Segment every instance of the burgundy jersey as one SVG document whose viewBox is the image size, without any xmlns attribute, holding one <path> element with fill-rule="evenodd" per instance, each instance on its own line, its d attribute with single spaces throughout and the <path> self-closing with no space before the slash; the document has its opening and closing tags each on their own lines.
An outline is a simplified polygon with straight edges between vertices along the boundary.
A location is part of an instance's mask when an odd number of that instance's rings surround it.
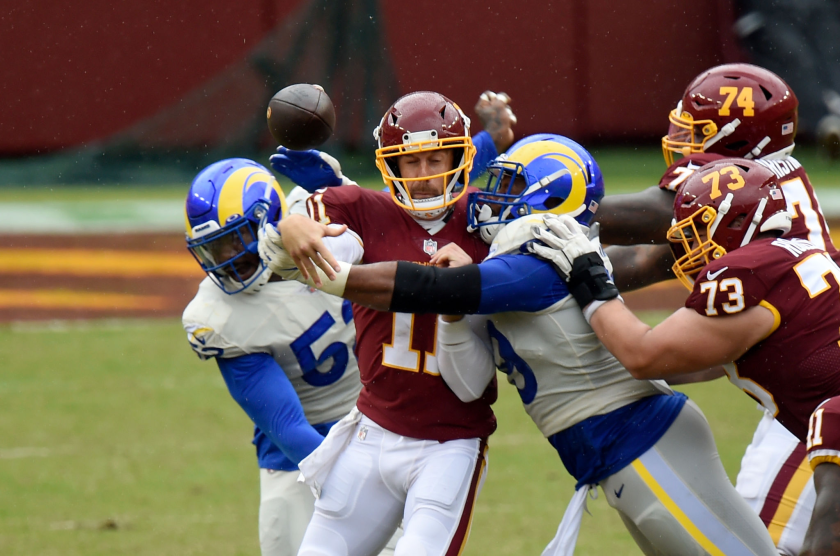
<svg viewBox="0 0 840 556">
<path fill-rule="evenodd" d="M 788 157 L 782 160 L 773 160 L 759 159 L 755 161 L 775 173 L 784 192 L 788 209 L 792 216 L 792 226 L 790 231 L 785 237 L 806 239 L 816 246 L 829 252 L 832 256 L 836 256 L 837 250 L 831 240 L 828 227 L 812 185 L 805 171 L 797 160 L 792 157 Z M 674 191 L 693 174 L 695 170 L 706 164 L 725 158 L 721 155 L 710 153 L 693 153 L 679 160 L 667 169 L 658 186 L 665 190 Z"/>
<path fill-rule="evenodd" d="M 730 381 L 753 397 L 774 414 L 783 425 L 801 440 L 805 439 L 810 415 L 821 402 L 840 393 L 840 269 L 825 251 L 802 239 L 770 238 L 756 241 L 729 253 L 705 266 L 696 278 L 693 291 L 686 301 L 686 306 L 704 316 L 715 317 L 733 314 L 758 305 L 764 306 L 775 315 L 776 320 L 772 334 L 751 348 L 733 364 L 725 365 Z"/>
<path fill-rule="evenodd" d="M 363 386 L 357 405 L 361 412 L 390 431 L 408 437 L 441 441 L 464 438 L 485 438 L 495 430 L 496 422 L 490 405 L 497 399 L 495 379 L 479 400 L 463 403 L 446 385 L 438 370 L 436 358 L 437 314 L 416 315 L 378 311 L 354 304 L 353 308 L 357 334 L 356 352 Z M 364 249 L 363 262 L 408 261 L 428 264 L 431 256 L 446 244 L 455 242 L 477 263 L 485 258 L 489 248 L 478 236 L 467 232 L 466 194 L 457 202 L 445 226 L 432 236 L 392 200 L 389 193 L 346 186 L 328 189 L 311 197 L 308 204 L 311 216 L 324 223 L 346 224 L 362 241 Z"/>
</svg>

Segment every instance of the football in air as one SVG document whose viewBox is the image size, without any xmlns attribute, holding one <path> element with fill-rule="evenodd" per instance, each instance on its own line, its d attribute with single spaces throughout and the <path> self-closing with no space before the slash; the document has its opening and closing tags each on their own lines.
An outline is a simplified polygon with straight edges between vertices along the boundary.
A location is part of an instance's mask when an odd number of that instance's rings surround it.
<svg viewBox="0 0 840 556">
<path fill-rule="evenodd" d="M 318 147 L 327 141 L 333 132 L 336 119 L 334 106 L 329 97 L 321 86 L 310 84 L 293 84 L 282 89 L 273 96 L 269 103 L 267 111 L 267 124 L 272 135 L 279 144 L 293 150 L 305 150 Z"/>
</svg>

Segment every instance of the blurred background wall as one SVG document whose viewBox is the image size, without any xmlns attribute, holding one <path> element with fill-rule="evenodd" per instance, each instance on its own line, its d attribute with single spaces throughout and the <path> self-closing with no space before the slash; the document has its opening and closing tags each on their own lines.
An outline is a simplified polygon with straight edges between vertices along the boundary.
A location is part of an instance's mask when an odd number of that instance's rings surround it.
<svg viewBox="0 0 840 556">
<path fill-rule="evenodd" d="M 752 54 L 738 45 L 736 20 L 754 8 L 723 0 L 587 0 L 495 2 L 478 1 L 290 0 L 203 0 L 120 2 L 115 1 L 23 2 L 7 10 L 0 20 L 0 106 L 0 183 L 119 181 L 150 181 L 155 170 L 185 170 L 187 174 L 224 155 L 258 156 L 274 148 L 264 122 L 266 102 L 280 88 L 299 81 L 323 84 L 339 112 L 336 133 L 325 149 L 340 154 L 371 153 L 371 132 L 388 105 L 400 95 L 418 89 L 434 89 L 457 101 L 469 114 L 480 93 L 487 89 L 509 93 L 518 117 L 517 136 L 538 132 L 558 132 L 587 143 L 655 141 L 667 131 L 667 116 L 692 76 L 718 63 L 749 60 Z"/>
</svg>

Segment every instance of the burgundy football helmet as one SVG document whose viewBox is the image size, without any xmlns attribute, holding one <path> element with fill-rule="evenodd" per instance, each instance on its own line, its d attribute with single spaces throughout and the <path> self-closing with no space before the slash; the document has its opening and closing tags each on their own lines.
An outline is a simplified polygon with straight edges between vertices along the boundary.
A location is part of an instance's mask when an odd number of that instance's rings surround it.
<svg viewBox="0 0 840 556">
<path fill-rule="evenodd" d="M 439 93 L 423 91 L 411 93 L 400 98 L 389 108 L 374 132 L 374 137 L 377 141 L 376 164 L 396 203 L 419 218 L 428 219 L 441 215 L 465 193 L 475 153 L 469 130 L 470 122 L 458 105 Z M 396 157 L 409 153 L 430 151 L 454 149 L 454 164 L 452 169 L 440 174 L 415 178 L 405 178 L 400 175 Z M 407 182 L 425 180 L 443 177 L 444 190 L 442 195 L 426 199 L 412 199 Z"/>
<path fill-rule="evenodd" d="M 681 100 L 669 116 L 670 124 L 668 135 L 662 138 L 663 154 L 668 165 L 673 164 L 675 152 L 685 155 L 700 152 L 710 152 L 727 156 L 751 159 L 772 156 L 786 156 L 792 151 L 798 122 L 798 100 L 789 85 L 774 73 L 754 65 L 739 63 L 718 66 L 702 73 L 687 87 Z"/>
<path fill-rule="evenodd" d="M 695 171 L 677 191 L 674 207 L 674 220 L 667 236 L 676 260 L 672 270 L 683 284 L 692 290 L 694 277 L 707 263 L 751 242 L 759 232 L 777 230 L 784 234 L 790 230 L 791 219 L 781 187 L 775 174 L 761 164 L 743 159 L 729 158 L 710 163 Z"/>
</svg>

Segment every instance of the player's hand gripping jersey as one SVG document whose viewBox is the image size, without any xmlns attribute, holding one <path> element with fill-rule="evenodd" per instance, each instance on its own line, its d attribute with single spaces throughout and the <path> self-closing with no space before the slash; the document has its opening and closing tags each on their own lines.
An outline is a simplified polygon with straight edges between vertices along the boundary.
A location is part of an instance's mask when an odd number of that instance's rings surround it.
<svg viewBox="0 0 840 556">
<path fill-rule="evenodd" d="M 825 251 L 806 241 L 797 239 L 766 239 L 753 242 L 709 263 L 697 277 L 693 290 L 685 305 L 704 316 L 713 317 L 737 313 L 760 304 L 775 315 L 775 327 L 767 338 L 754 346 L 735 362 L 725 366 L 731 381 L 773 413 L 780 422 L 802 441 L 806 439 L 811 413 L 826 399 L 840 394 L 840 310 L 837 303 L 822 303 L 824 297 L 837 296 L 840 279 L 840 269 Z M 840 449 L 840 434 L 835 432 L 830 438 L 837 444 L 833 449 Z"/>
<path fill-rule="evenodd" d="M 826 222 L 812 185 L 803 167 L 795 158 L 789 156 L 779 160 L 759 159 L 755 161 L 775 173 L 782 188 L 792 219 L 791 229 L 784 237 L 806 239 L 819 248 L 827 251 L 834 256 L 837 251 L 832 242 Z M 659 186 L 662 190 L 674 191 L 698 169 L 706 164 L 725 158 L 721 155 L 712 153 L 694 153 L 680 159 L 668 168 L 660 181 Z"/>
<path fill-rule="evenodd" d="M 277 395 L 289 396 L 283 408 L 291 413 L 299 398 L 307 421 L 325 436 L 330 425 L 352 410 L 360 388 L 357 362 L 349 350 L 355 334 L 349 303 L 294 282 L 268 282 L 260 291 L 247 295 L 226 295 L 208 278 L 201 283 L 198 293 L 183 313 L 183 322 L 191 346 L 202 359 L 215 357 L 231 392 L 256 424 L 254 443 L 257 447 L 261 469 L 295 470 L 298 462 L 320 443 L 321 436 L 311 430 L 309 442 L 296 442 L 292 432 L 282 428 L 295 426 L 295 420 L 288 415 L 271 415 L 261 410 L 260 396 Z M 245 361 L 285 376 L 267 372 L 262 377 L 290 384 L 294 391 L 279 384 L 249 383 Z"/>
<path fill-rule="evenodd" d="M 489 405 L 496 399 L 495 381 L 490 385 L 482 398 L 470 403 L 461 402 L 445 384 L 437 368 L 436 351 L 437 316 L 433 314 L 417 315 L 381 312 L 355 305 L 353 311 L 358 332 L 356 349 L 363 387 L 357 405 L 360 411 L 388 430 L 407 437 L 443 441 L 461 438 L 485 438 L 495 430 L 495 419 Z M 466 195 L 459 200 L 442 228 L 431 234 L 393 201 L 388 193 L 353 187 L 327 189 L 312 196 L 308 202 L 309 216 L 325 224 L 346 224 L 362 245 L 364 253 L 360 262 L 408 261 L 428 264 L 430 257 L 443 246 L 455 242 L 477 262 L 485 257 L 488 247 L 479 237 L 466 231 Z"/>
</svg>

